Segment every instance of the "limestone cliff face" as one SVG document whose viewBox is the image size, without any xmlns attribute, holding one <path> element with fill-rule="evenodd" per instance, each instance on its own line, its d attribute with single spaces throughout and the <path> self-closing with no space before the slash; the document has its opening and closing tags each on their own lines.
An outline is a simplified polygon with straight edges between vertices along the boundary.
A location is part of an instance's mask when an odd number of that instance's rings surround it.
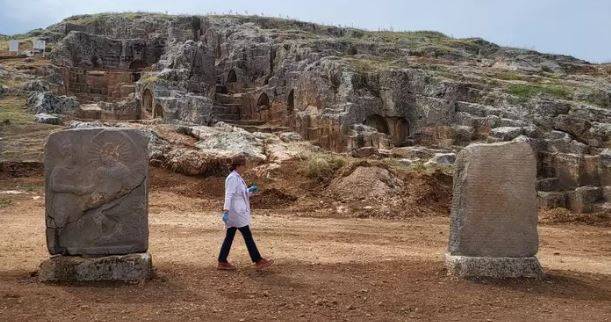
<svg viewBox="0 0 611 322">
<path fill-rule="evenodd" d="M 59 41 L 53 53 L 54 60 L 61 65 L 70 66 L 138 69 L 142 76 L 136 85 L 136 97 L 145 109 L 158 109 L 166 121 L 209 123 L 219 120 L 234 122 L 265 122 L 293 129 L 305 138 L 331 150 L 353 152 L 366 147 L 381 149 L 412 145 L 424 145 L 456 150 L 474 141 L 494 142 L 512 140 L 522 135 L 526 136 L 538 153 L 540 177 L 569 189 L 584 185 L 604 186 L 609 180 L 609 168 L 602 163 L 608 153 L 611 128 L 611 71 L 608 66 L 593 64 L 567 56 L 544 54 L 528 50 L 501 47 L 481 39 L 454 39 L 435 32 L 375 32 L 254 16 L 175 16 L 144 14 L 110 14 L 72 17 L 48 29 Z"/>
</svg>

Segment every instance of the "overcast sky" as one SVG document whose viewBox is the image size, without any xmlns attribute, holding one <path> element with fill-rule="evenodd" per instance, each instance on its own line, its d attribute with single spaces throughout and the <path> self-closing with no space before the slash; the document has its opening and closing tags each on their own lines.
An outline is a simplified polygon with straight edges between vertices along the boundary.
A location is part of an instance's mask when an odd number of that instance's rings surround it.
<svg viewBox="0 0 611 322">
<path fill-rule="evenodd" d="M 22 33 L 35 28 L 45 27 L 71 15 L 100 12 L 141 11 L 165 12 L 175 14 L 242 13 L 289 17 L 307 21 L 377 30 L 381 28 L 397 30 L 432 30 L 439 31 L 454 37 L 480 37 L 501 45 L 527 48 L 550 53 L 567 54 L 593 62 L 611 62 L 611 0 L 412 0 L 301 0 L 297 1 L 283 0 L 220 0 L 216 1 L 196 0 L 50 0 L 0 0 L 0 34 Z"/>
</svg>

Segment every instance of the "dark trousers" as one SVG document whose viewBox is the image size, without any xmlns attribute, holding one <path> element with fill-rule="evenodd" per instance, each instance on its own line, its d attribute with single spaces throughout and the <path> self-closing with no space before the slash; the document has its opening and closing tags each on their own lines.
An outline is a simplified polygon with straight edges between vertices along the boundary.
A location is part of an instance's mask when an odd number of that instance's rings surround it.
<svg viewBox="0 0 611 322">
<path fill-rule="evenodd" d="M 236 230 L 240 231 L 245 241 L 250 257 L 253 262 L 257 262 L 262 258 L 258 250 L 248 225 L 240 228 L 231 227 L 226 230 L 226 236 L 222 245 L 218 259 L 219 262 L 226 262 L 232 245 L 233 240 L 235 236 Z"/>
</svg>

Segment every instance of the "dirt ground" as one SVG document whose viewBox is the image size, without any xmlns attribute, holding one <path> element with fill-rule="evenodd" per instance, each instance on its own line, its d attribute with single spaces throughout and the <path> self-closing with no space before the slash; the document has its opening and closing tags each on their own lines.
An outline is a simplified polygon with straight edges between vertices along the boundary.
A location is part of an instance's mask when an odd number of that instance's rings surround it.
<svg viewBox="0 0 611 322">
<path fill-rule="evenodd" d="M 294 176 L 290 185 L 264 181 L 258 183 L 264 190 L 259 202 L 255 200 L 253 231 L 262 253 L 277 261 L 269 271 L 258 272 L 253 269 L 240 236 L 236 240 L 230 258 L 240 269 L 236 272 L 215 271 L 216 257 L 224 233 L 217 210 L 221 205 L 223 178 L 190 178 L 152 167 L 150 202 L 150 248 L 157 276 L 144 284 L 128 285 L 117 283 L 47 285 L 37 282 L 36 272 L 38 264 L 49 256 L 45 247 L 43 178 L 36 172 L 23 178 L 0 178 L 0 320 L 235 320 L 239 321 L 264 320 L 563 320 L 602 321 L 611 319 L 611 233 L 607 227 L 578 224 L 546 224 L 539 227 L 541 243 L 539 257 L 547 275 L 544 280 L 465 280 L 447 277 L 443 265 L 443 254 L 447 245 L 449 222 L 445 211 L 436 216 L 417 216 L 399 219 L 357 218 L 342 215 L 335 200 L 315 193 L 319 187 L 299 176 Z"/>
</svg>

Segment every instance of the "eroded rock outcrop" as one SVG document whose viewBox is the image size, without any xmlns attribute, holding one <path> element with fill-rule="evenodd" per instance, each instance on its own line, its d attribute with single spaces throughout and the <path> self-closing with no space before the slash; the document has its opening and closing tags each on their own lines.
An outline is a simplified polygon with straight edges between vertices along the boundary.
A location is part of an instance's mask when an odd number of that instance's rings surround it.
<svg viewBox="0 0 611 322">
<path fill-rule="evenodd" d="M 338 152 L 348 152 L 357 157 L 389 157 L 397 147 L 422 146 L 438 151 L 420 158 L 424 163 L 434 157 L 434 153 L 455 153 L 472 142 L 497 142 L 526 139 L 536 151 L 540 192 L 553 193 L 554 204 L 570 207 L 577 188 L 591 186 L 608 191 L 607 170 L 602 151 L 610 146 L 611 120 L 611 86 L 608 81 L 609 69 L 567 56 L 544 54 L 529 50 L 501 47 L 478 38 L 454 39 L 435 32 L 386 33 L 319 25 L 289 20 L 251 16 L 174 16 L 151 14 L 103 14 L 72 17 L 47 29 L 59 41 L 52 56 L 57 64 L 71 69 L 58 88 L 86 89 L 88 98 L 118 100 L 133 92 L 140 108 L 139 118 L 159 118 L 166 122 L 208 126 L 220 121 L 241 125 L 268 124 L 298 133 L 302 138 L 324 148 Z M 604 192 L 593 205 L 606 201 Z M 112 73 L 98 69 L 121 69 Z M 108 86 L 115 80 L 123 86 Z M 579 208 L 596 210 L 598 206 Z M 412 162 L 415 158 L 401 157 Z"/>
<path fill-rule="evenodd" d="M 73 114 L 79 106 L 79 102 L 74 97 L 58 96 L 50 92 L 34 92 L 29 96 L 27 101 L 28 107 L 32 112 L 36 113 L 59 114 Z"/>
</svg>

